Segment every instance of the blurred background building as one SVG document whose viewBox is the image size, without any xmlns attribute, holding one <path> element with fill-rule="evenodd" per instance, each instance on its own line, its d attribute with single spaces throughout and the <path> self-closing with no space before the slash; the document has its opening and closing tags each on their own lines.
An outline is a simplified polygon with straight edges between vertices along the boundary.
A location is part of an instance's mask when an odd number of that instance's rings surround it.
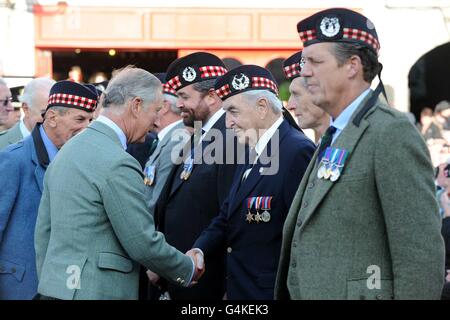
<svg viewBox="0 0 450 320">
<path fill-rule="evenodd" d="M 162 72 L 176 58 L 197 50 L 208 50 L 224 59 L 228 67 L 251 63 L 269 68 L 280 83 L 282 98 L 287 99 L 288 94 L 281 70 L 281 61 L 302 47 L 295 27 L 299 20 L 321 9 L 337 6 L 343 6 L 359 11 L 370 18 L 376 26 L 381 43 L 380 60 L 384 65 L 382 78 L 388 88 L 391 105 L 402 111 L 411 111 L 418 121 L 422 108 L 429 107 L 433 109 L 440 100 L 450 100 L 450 0 L 385 0 L 375 1 L 333 0 L 323 1 L 301 0 L 280 0 L 270 2 L 229 0 L 225 2 L 216 2 L 203 0 L 156 0 L 152 1 L 140 0 L 0 0 L 0 75 L 6 79 L 11 87 L 25 83 L 32 77 L 48 75 L 57 80 L 71 78 L 76 81 L 99 82 L 110 77 L 113 70 L 131 63 L 153 72 Z"/>
</svg>

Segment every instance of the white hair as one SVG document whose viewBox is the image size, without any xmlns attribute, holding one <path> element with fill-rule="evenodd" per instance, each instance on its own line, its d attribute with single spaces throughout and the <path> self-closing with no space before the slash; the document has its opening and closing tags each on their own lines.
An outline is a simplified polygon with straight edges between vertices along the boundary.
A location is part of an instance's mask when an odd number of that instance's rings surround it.
<svg viewBox="0 0 450 320">
<path fill-rule="evenodd" d="M 27 104 L 30 108 L 34 108 L 36 98 L 38 97 L 41 92 L 45 93 L 48 97 L 51 87 L 54 85 L 55 81 L 51 79 L 47 78 L 37 78 L 30 81 L 25 87 L 22 95 L 19 97 L 19 101 Z"/>
<path fill-rule="evenodd" d="M 119 107 L 123 107 L 128 101 L 136 97 L 140 97 L 147 103 L 151 103 L 157 100 L 160 96 L 156 94 L 162 90 L 160 82 L 157 77 L 145 70 L 131 66 L 127 66 L 115 75 L 108 85 L 104 93 L 103 106 L 106 109 L 112 106 Z M 124 108 L 120 108 L 120 113 Z"/>
<path fill-rule="evenodd" d="M 177 107 L 177 97 L 173 96 L 174 95 L 166 94 L 167 93 L 163 94 L 164 100 L 168 101 L 169 102 L 171 111 L 178 115 L 182 114 L 180 108 Z"/>
<path fill-rule="evenodd" d="M 267 100 L 269 104 L 269 105 L 275 114 L 277 114 L 281 113 L 283 106 L 281 100 L 273 93 L 267 90 L 251 90 L 242 93 L 245 99 L 250 103 L 256 105 L 257 101 L 262 98 L 268 99 Z"/>
</svg>

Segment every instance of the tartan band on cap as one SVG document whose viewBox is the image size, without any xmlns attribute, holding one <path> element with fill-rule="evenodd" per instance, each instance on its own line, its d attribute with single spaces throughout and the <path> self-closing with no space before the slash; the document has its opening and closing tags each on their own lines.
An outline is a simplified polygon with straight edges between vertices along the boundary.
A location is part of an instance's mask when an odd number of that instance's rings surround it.
<svg viewBox="0 0 450 320">
<path fill-rule="evenodd" d="M 174 77 L 166 82 L 167 85 L 170 86 L 173 90 L 177 90 L 178 88 L 182 86 L 182 85 L 179 79 L 179 77 L 178 75 Z"/>
<path fill-rule="evenodd" d="M 380 45 L 377 39 L 370 34 L 365 31 L 361 30 L 348 28 L 344 28 L 343 31 L 343 38 L 350 39 L 352 39 L 362 41 L 373 47 L 373 49 L 377 52 L 379 51 L 380 47 Z"/>
<path fill-rule="evenodd" d="M 287 79 L 291 79 L 300 75 L 300 63 L 298 62 L 284 67 L 283 70 Z"/>
<path fill-rule="evenodd" d="M 91 99 L 85 97 L 69 94 L 59 93 L 55 93 L 57 94 L 50 95 L 48 102 L 49 107 L 51 106 L 64 105 L 68 105 L 76 107 L 90 111 L 94 111 L 97 106 L 97 100 Z"/>
<path fill-rule="evenodd" d="M 177 95 L 176 92 L 169 84 L 166 83 L 162 84 L 163 92 L 164 93 L 174 95 L 176 96 Z"/>
<path fill-rule="evenodd" d="M 309 41 L 313 40 L 317 38 L 316 34 L 316 30 L 305 30 L 307 31 L 299 32 L 299 34 L 300 38 L 303 43 Z"/>
<path fill-rule="evenodd" d="M 217 95 L 218 95 L 221 99 L 224 98 L 230 94 L 231 94 L 231 90 L 230 89 L 229 84 L 225 84 L 225 85 L 216 90 Z"/>
<path fill-rule="evenodd" d="M 252 77 L 252 87 L 255 88 L 265 88 L 269 89 L 273 91 L 278 95 L 278 90 L 277 86 L 274 81 L 271 80 L 267 78 L 259 77 Z"/>
<path fill-rule="evenodd" d="M 242 65 L 233 69 L 217 79 L 214 86 L 217 95 L 223 100 L 225 100 L 234 95 L 253 90 L 267 90 L 278 96 L 278 87 L 272 74 L 266 69 L 256 65 Z"/>
<path fill-rule="evenodd" d="M 199 68 L 200 72 L 201 70 L 201 78 L 208 78 L 212 77 L 216 78 L 216 77 L 224 75 L 227 71 L 227 69 L 223 67 L 219 66 L 204 66 Z"/>
</svg>

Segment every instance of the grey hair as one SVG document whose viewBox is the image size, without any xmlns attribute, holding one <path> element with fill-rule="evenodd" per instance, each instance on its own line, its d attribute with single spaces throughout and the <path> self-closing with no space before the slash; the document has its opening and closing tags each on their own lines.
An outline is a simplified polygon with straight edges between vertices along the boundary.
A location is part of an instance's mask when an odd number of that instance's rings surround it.
<svg viewBox="0 0 450 320">
<path fill-rule="evenodd" d="M 103 106 L 105 109 L 113 106 L 117 107 L 122 106 L 135 97 L 139 97 L 147 103 L 152 103 L 161 97 L 156 94 L 162 91 L 161 83 L 158 79 L 148 71 L 132 66 L 127 66 L 119 71 L 112 79 L 109 83 L 104 93 Z"/>
<path fill-rule="evenodd" d="M 34 108 L 35 100 L 39 92 L 44 92 L 48 95 L 51 88 L 55 82 L 54 80 L 47 78 L 37 78 L 30 81 L 25 87 L 23 93 L 19 98 L 19 102 L 26 103 L 30 108 Z"/>
<path fill-rule="evenodd" d="M 64 116 L 69 110 L 69 108 L 68 107 L 58 106 L 54 106 L 52 107 L 51 107 L 47 110 L 53 110 L 59 114 L 59 115 Z M 46 113 L 45 113 L 46 115 L 48 114 Z"/>
<path fill-rule="evenodd" d="M 334 43 L 334 50 L 332 51 L 338 63 L 338 66 L 342 66 L 351 57 L 355 55 L 359 57 L 361 61 L 363 68 L 363 77 L 365 81 L 370 83 L 376 76 L 381 70 L 381 65 L 378 61 L 378 57 L 374 51 L 363 45 L 352 43 L 344 43 L 340 42 L 338 43 Z"/>
<path fill-rule="evenodd" d="M 208 93 L 210 89 L 214 88 L 214 85 L 216 80 L 214 79 L 209 79 L 211 80 L 206 80 L 194 83 L 193 86 L 194 90 L 204 94 Z"/>
<path fill-rule="evenodd" d="M 275 114 L 280 114 L 283 108 L 281 100 L 273 93 L 267 90 L 250 90 L 252 91 L 247 91 L 242 93 L 245 99 L 251 104 L 252 104 L 256 105 L 257 101 L 262 98 L 268 99 L 267 100 L 269 105 Z"/>
<path fill-rule="evenodd" d="M 182 114 L 180 108 L 177 107 L 177 97 L 174 96 L 169 94 L 163 94 L 164 100 L 165 100 L 169 102 L 171 111 L 178 115 Z"/>
</svg>

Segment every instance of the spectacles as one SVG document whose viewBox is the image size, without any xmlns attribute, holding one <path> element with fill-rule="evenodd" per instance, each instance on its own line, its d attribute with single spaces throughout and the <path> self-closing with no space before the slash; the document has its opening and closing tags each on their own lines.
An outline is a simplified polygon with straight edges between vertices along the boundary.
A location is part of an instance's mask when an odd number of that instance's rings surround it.
<svg viewBox="0 0 450 320">
<path fill-rule="evenodd" d="M 11 98 L 13 97 L 8 97 L 5 99 L 0 100 L 0 102 L 3 102 L 3 106 L 6 107 L 8 104 L 9 101 L 11 103 L 13 99 Z"/>
</svg>

